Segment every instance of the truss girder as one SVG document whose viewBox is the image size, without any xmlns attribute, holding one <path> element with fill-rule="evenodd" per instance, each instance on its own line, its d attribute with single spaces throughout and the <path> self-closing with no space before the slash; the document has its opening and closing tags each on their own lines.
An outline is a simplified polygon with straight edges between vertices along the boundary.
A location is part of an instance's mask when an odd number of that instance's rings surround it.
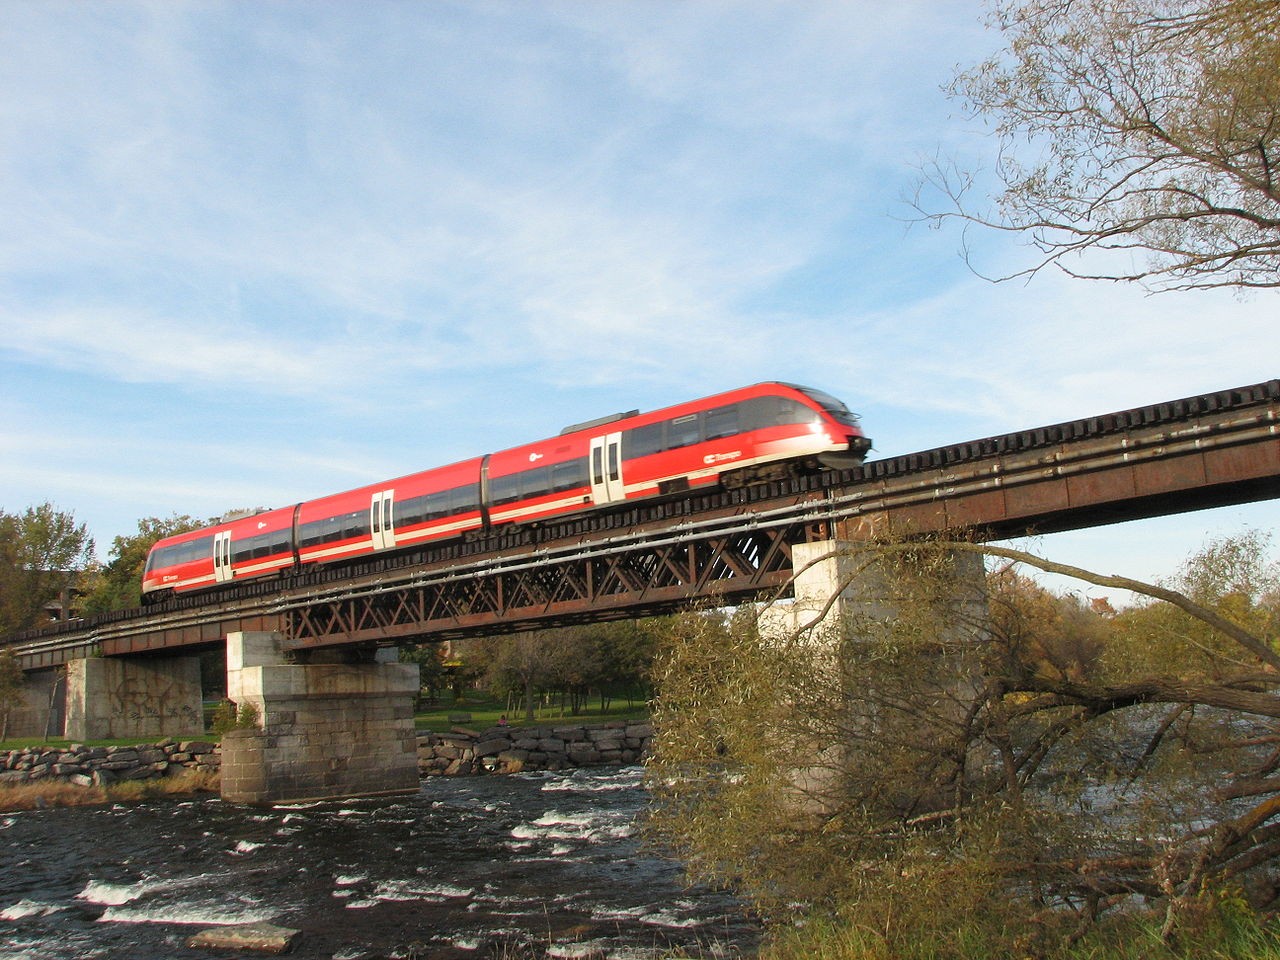
<svg viewBox="0 0 1280 960">
<path fill-rule="evenodd" d="M 606 554 L 555 560 L 507 571 L 452 577 L 446 574 L 414 584 L 375 589 L 298 608 L 287 615 L 286 642 L 296 648 L 415 638 L 443 639 L 480 632 L 502 632 L 586 621 L 612 611 L 617 617 L 664 611 L 700 598 L 719 604 L 787 587 L 792 575 L 790 542 L 807 538 L 807 525 L 796 525 L 733 533 L 696 540 L 643 546 Z"/>
</svg>

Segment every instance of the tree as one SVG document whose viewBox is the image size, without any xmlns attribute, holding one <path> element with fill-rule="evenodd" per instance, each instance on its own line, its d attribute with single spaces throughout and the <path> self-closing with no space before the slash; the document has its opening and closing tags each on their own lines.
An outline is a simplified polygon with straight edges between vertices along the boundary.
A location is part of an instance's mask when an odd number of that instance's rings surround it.
<svg viewBox="0 0 1280 960">
<path fill-rule="evenodd" d="M 566 702 L 570 715 L 579 716 L 593 693 L 600 695 L 602 709 L 607 708 L 608 699 L 621 691 L 630 697 L 648 690 L 648 677 L 657 635 L 664 629 L 660 620 L 606 622 L 553 629 L 493 638 L 484 644 L 485 681 L 493 696 L 521 699 L 527 720 L 534 720 L 533 708 L 538 694 L 558 693 L 563 711 Z"/>
<path fill-rule="evenodd" d="M 557 631 L 536 631 L 495 638 L 486 643 L 486 663 L 485 680 L 492 694 L 498 697 L 520 696 L 523 700 L 525 720 L 532 722 L 535 718 L 536 693 L 543 688 L 554 674 L 554 665 L 551 651 L 552 637 Z"/>
<path fill-rule="evenodd" d="M 1001 955 L 1037 955 L 1091 932 L 1109 914 L 1156 904 L 1163 934 L 1190 936 L 1226 895 L 1272 910 L 1280 893 L 1280 604 L 1280 573 L 1264 561 L 1265 538 L 1252 535 L 1211 545 L 1191 559 L 1174 583 L 1152 584 L 1092 573 L 1015 550 L 960 542 L 879 544 L 858 562 L 879 569 L 883 593 L 867 600 L 879 613 L 852 613 L 843 630 L 820 628 L 773 636 L 705 617 L 684 617 L 659 659 L 652 782 L 657 799 L 654 827 L 686 859 L 694 878 L 733 885 L 773 916 L 802 904 L 875 934 L 884 953 L 904 956 L 907 942 L 942 948 L 977 924 L 999 941 L 988 947 Z M 1148 600 L 1116 615 L 1102 615 L 1076 596 L 1054 596 L 1020 571 L 1028 567 L 1135 592 Z M 980 552 L 1002 564 L 986 577 L 984 604 L 954 562 L 964 552 Z"/>
<path fill-rule="evenodd" d="M 438 642 L 428 642 L 409 647 L 401 647 L 399 651 L 400 662 L 409 662 L 418 664 L 420 690 L 428 691 L 430 700 L 436 700 L 440 689 L 445 685 L 446 671 L 443 657 L 444 645 Z"/>
<path fill-rule="evenodd" d="M 93 543 L 84 524 L 76 524 L 72 513 L 61 511 L 48 502 L 28 508 L 21 514 L 10 514 L 0 511 L 0 636 L 30 628 L 44 619 L 43 608 L 76 583 L 80 573 L 90 567 L 93 561 Z"/>
<path fill-rule="evenodd" d="M 543 687 L 560 695 L 562 713 L 567 698 L 570 715 L 577 716 L 581 713 L 592 691 L 600 689 L 608 670 L 609 647 L 607 629 L 604 625 L 582 627 L 572 627 L 543 631 L 538 635 L 545 659 L 546 672 L 542 679 Z"/>
<path fill-rule="evenodd" d="M 610 697 L 625 695 L 630 703 L 638 699 L 642 702 L 647 701 L 650 691 L 649 677 L 658 637 L 666 630 L 665 619 L 626 620 L 598 623 L 587 629 L 598 651 L 599 666 L 596 682 L 603 709 L 607 709 Z"/>
<path fill-rule="evenodd" d="M 928 167 L 914 203 L 925 220 L 937 225 L 950 218 L 1025 235 L 1041 257 L 1015 276 L 1028 276 L 1052 264 L 1072 276 L 1140 282 L 1154 291 L 1212 287 L 1269 288 L 1280 286 L 1280 5 L 1272 0 L 992 0 L 990 20 L 1008 39 L 1001 53 L 958 75 L 947 92 L 994 125 L 999 144 L 995 173 L 1001 185 L 992 210 L 978 211 L 970 204 L 978 176 L 945 160 Z M 946 199 L 946 210 L 929 209 L 924 187 L 938 188 Z"/>
<path fill-rule="evenodd" d="M 199 528 L 213 522 L 209 520 L 201 521 L 187 515 L 176 515 L 166 518 L 146 518 L 138 521 L 138 533 L 128 536 L 118 536 L 114 538 L 108 562 L 90 584 L 84 603 L 84 610 L 93 613 L 133 608 L 141 605 L 141 582 L 147 557 L 152 546 L 160 539 Z"/>
</svg>

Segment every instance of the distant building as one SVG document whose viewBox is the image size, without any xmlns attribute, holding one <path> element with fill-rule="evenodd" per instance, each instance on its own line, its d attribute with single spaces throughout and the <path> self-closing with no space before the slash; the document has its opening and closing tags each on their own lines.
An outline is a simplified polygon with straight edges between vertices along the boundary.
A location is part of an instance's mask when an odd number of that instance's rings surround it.
<svg viewBox="0 0 1280 960">
<path fill-rule="evenodd" d="M 47 571 L 48 574 L 61 580 L 63 586 L 57 597 L 46 603 L 42 608 L 51 622 L 61 622 L 78 618 L 79 614 L 78 602 L 83 593 L 76 586 L 80 571 Z"/>
</svg>

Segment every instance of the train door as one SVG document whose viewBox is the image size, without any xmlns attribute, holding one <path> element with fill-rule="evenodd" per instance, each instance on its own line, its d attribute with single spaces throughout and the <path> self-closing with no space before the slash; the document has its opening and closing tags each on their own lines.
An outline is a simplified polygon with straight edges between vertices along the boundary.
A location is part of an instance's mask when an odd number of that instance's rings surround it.
<svg viewBox="0 0 1280 960">
<path fill-rule="evenodd" d="M 370 511 L 370 524 L 373 546 L 376 551 L 395 547 L 395 537 L 393 511 L 394 490 L 386 490 L 372 495 Z"/>
<path fill-rule="evenodd" d="M 622 434 L 619 432 L 592 439 L 590 443 L 590 474 L 592 497 L 596 504 L 610 503 L 624 499 L 621 450 Z"/>
<path fill-rule="evenodd" d="M 234 576 L 234 570 L 232 564 L 231 541 L 231 531 L 225 531 L 214 534 L 213 553 L 214 577 L 217 583 L 230 581 Z"/>
</svg>

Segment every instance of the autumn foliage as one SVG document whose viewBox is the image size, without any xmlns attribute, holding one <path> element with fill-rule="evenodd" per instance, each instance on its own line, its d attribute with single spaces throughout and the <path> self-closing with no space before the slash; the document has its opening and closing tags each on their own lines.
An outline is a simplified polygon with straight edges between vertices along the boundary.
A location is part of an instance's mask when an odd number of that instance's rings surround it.
<svg viewBox="0 0 1280 960">
<path fill-rule="evenodd" d="M 1024 552 L 966 543 L 887 543 L 858 554 L 883 591 L 863 610 L 847 603 L 842 621 L 784 636 L 761 635 L 752 619 L 687 616 L 658 663 L 654 787 L 659 799 L 654 828 L 686 858 L 695 877 L 742 890 L 767 915 L 853 916 L 894 950 L 936 935 L 941 943 L 974 922 L 999 933 L 1001 948 L 1042 956 L 1091 933 L 1110 918 L 1146 911 L 1167 941 L 1192 934 L 1224 896 L 1260 912 L 1275 908 L 1280 887 L 1280 672 L 1275 668 L 1280 579 L 1258 534 L 1206 546 L 1170 584 L 1149 584 L 1072 568 Z M 1037 579 L 1044 571 L 1132 591 L 1138 601 L 1117 611 L 1082 594 L 1048 590 Z M 977 551 L 987 556 L 987 575 L 974 578 L 955 558 Z"/>
</svg>

